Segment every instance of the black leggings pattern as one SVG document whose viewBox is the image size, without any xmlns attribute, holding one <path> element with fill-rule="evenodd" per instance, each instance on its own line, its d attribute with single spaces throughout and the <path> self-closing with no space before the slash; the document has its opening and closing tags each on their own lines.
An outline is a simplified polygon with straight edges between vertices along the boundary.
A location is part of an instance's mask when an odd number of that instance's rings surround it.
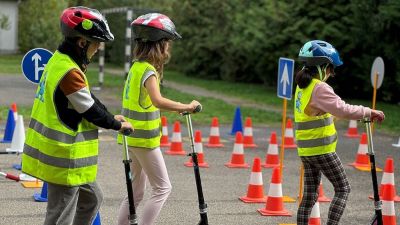
<svg viewBox="0 0 400 225">
<path fill-rule="evenodd" d="M 324 174 L 334 187 L 335 194 L 329 208 L 327 225 L 336 225 L 338 224 L 346 206 L 346 202 L 351 188 L 342 164 L 336 153 L 330 153 L 326 154 L 313 156 L 300 157 L 304 166 L 304 194 L 297 213 L 297 225 L 308 225 L 308 222 L 311 211 L 318 197 L 318 189 L 321 179 L 321 173 Z"/>
</svg>

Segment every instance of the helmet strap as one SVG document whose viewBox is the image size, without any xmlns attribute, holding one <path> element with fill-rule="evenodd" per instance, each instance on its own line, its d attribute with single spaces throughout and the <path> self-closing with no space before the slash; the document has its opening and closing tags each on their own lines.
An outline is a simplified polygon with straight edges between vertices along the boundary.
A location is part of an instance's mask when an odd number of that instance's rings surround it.
<svg viewBox="0 0 400 225">
<path fill-rule="evenodd" d="M 327 67 L 328 69 L 329 64 L 326 64 L 325 67 L 324 65 L 322 69 L 320 65 L 317 66 L 317 67 L 319 75 L 320 80 L 324 82 L 328 79 L 328 77 L 326 73 Z"/>
</svg>

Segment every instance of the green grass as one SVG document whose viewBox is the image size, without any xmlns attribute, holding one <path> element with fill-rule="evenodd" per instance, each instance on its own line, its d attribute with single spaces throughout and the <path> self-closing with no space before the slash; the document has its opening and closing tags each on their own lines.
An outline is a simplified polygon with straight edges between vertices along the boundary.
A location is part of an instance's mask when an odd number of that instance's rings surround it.
<svg viewBox="0 0 400 225">
<path fill-rule="evenodd" d="M 3 74 L 20 74 L 22 73 L 21 68 L 22 55 L 0 55 L 0 73 Z"/>
<path fill-rule="evenodd" d="M 0 123 L 2 126 L 6 126 L 7 118 L 8 118 L 8 114 L 10 107 L 11 106 L 0 106 Z M 17 108 L 18 114 L 23 116 L 24 121 L 26 122 L 30 120 L 31 111 L 31 107 L 26 107 L 18 106 Z"/>
<path fill-rule="evenodd" d="M 196 86 L 218 93 L 243 99 L 243 101 L 272 106 L 277 109 L 282 109 L 282 99 L 277 97 L 275 88 L 268 88 L 262 85 L 227 82 L 225 81 L 205 80 L 189 77 L 174 71 L 166 71 L 164 76 L 166 81 L 170 80 L 179 83 Z M 198 100 L 203 104 L 204 108 L 203 112 L 193 116 L 194 123 L 199 123 L 206 124 L 210 123 L 212 117 L 217 116 L 221 124 L 231 124 L 236 106 L 225 103 L 224 101 L 213 98 L 209 98 L 198 96 L 193 96 L 167 88 L 163 88 L 162 92 L 164 96 L 181 102 L 189 102 L 194 99 Z M 380 125 L 375 126 L 380 130 L 396 135 L 400 134 L 400 106 L 391 104 L 378 102 L 376 108 L 384 111 L 387 119 Z M 282 116 L 277 113 L 273 113 L 241 106 L 242 117 L 252 117 L 253 124 L 279 124 Z M 20 63 L 23 55 L 9 55 L 5 56 L 0 56 L 0 74 L 10 73 L 11 74 L 20 74 Z M 119 101 L 121 97 L 124 82 L 124 75 L 112 75 L 107 72 L 104 76 L 104 87 L 115 89 L 115 95 Z M 98 68 L 91 64 L 87 73 L 87 76 L 92 87 L 98 85 Z M 7 120 L 8 106 L 0 106 L 0 122 Z M 23 115 L 25 119 L 30 117 L 30 108 L 19 108 L 19 113 Z M 350 104 L 360 104 L 366 106 L 371 106 L 371 101 L 349 100 Z M 184 119 L 180 115 L 172 113 L 167 113 L 171 120 Z M 291 116 L 293 102 L 289 100 L 287 104 L 288 110 L 287 116 Z M 107 65 L 108 68 L 118 69 L 118 67 L 111 65 Z M 340 122 L 341 125 L 347 126 L 347 122 Z"/>
</svg>

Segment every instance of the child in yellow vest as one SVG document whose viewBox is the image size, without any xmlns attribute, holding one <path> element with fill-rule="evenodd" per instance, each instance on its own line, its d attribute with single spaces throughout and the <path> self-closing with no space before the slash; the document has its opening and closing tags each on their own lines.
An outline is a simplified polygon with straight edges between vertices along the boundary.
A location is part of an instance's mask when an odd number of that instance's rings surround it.
<svg viewBox="0 0 400 225">
<path fill-rule="evenodd" d="M 143 198 L 147 176 L 152 188 L 151 198 L 145 203 L 142 215 L 139 218 L 139 224 L 144 225 L 149 225 L 153 224 L 159 213 L 163 205 L 171 191 L 171 186 L 164 160 L 160 148 L 160 139 L 161 135 L 160 128 L 161 123 L 160 114 L 160 109 L 167 111 L 188 112 L 193 112 L 200 103 L 194 100 L 188 104 L 184 104 L 165 98 L 161 95 L 159 85 L 163 75 L 163 65 L 168 62 L 170 56 L 171 40 L 180 39 L 181 37 L 176 31 L 173 23 L 167 16 L 157 13 L 151 13 L 140 16 L 132 22 L 134 37 L 136 42 L 134 52 L 134 62 L 129 72 L 124 88 L 122 104 L 122 113 L 135 128 L 135 130 L 131 135 L 127 137 L 130 158 L 132 159 L 131 168 L 133 175 L 133 193 L 135 208 Z M 120 207 L 118 221 L 118 225 L 128 225 L 128 197 L 125 197 Z"/>
</svg>

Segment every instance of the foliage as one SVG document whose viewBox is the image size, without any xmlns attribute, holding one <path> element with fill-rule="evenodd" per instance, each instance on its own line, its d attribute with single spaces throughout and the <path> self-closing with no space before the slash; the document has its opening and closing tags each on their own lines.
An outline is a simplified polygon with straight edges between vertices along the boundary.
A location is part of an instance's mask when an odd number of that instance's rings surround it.
<svg viewBox="0 0 400 225">
<path fill-rule="evenodd" d="M 1 29 L 4 30 L 9 30 L 10 28 L 10 24 L 11 24 L 8 16 L 3 14 L 1 14 L 0 17 L 0 31 Z"/>
<path fill-rule="evenodd" d="M 19 47 L 22 53 L 34 48 L 41 47 L 54 51 L 62 40 L 60 29 L 59 17 L 62 13 L 63 9 L 67 7 L 67 1 L 63 0 L 44 0 L 40 1 L 34 0 L 27 0 L 21 2 L 19 6 Z"/>
</svg>

